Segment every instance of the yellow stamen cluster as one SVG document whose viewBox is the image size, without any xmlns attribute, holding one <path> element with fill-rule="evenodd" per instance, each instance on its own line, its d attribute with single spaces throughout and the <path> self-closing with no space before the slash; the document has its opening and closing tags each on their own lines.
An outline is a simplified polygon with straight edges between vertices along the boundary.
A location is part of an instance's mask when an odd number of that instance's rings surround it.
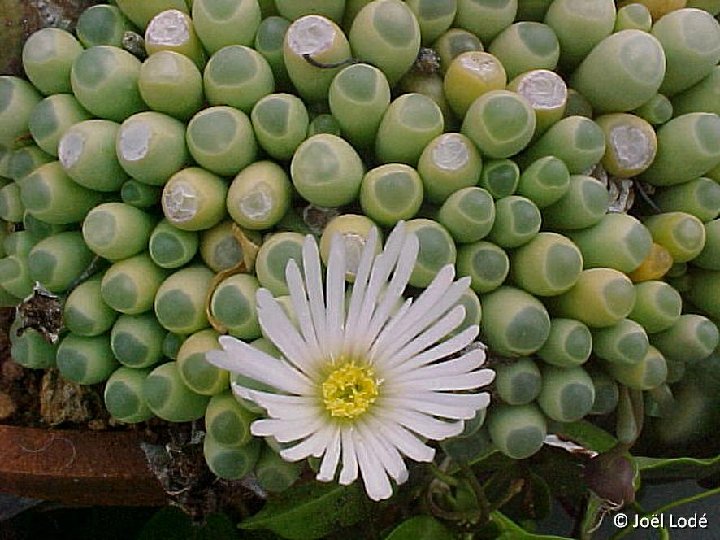
<svg viewBox="0 0 720 540">
<path fill-rule="evenodd" d="M 333 370 L 322 384 L 322 396 L 324 405 L 331 416 L 352 419 L 364 414 L 374 402 L 378 394 L 378 383 L 371 368 L 358 366 L 353 362 L 349 362 Z"/>
</svg>

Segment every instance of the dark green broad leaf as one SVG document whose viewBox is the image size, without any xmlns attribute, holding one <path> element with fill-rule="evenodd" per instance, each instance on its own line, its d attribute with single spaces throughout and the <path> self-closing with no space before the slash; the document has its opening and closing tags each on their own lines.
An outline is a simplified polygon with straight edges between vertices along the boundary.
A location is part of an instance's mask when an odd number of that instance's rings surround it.
<svg viewBox="0 0 720 540">
<path fill-rule="evenodd" d="M 635 461 L 640 471 L 641 478 L 645 481 L 656 482 L 670 481 L 686 479 L 693 479 L 697 480 L 711 476 L 720 473 L 720 455 L 712 458 L 702 459 L 685 457 L 677 458 L 661 458 L 635 457 Z"/>
<path fill-rule="evenodd" d="M 491 442 L 486 430 L 483 429 L 468 437 L 458 437 L 441 442 L 440 444 L 444 452 L 456 462 L 472 465 L 498 451 Z"/>
<path fill-rule="evenodd" d="M 512 469 L 506 468 L 498 471 L 489 478 L 485 485 L 485 492 L 491 503 L 496 507 L 501 509 L 505 515 L 516 520 L 539 520 L 544 518 L 549 514 L 552 502 L 550 489 L 544 478 L 524 467 L 519 467 Z"/>
<path fill-rule="evenodd" d="M 423 515 L 413 517 L 405 521 L 395 528 L 384 540 L 454 540 L 455 536 L 438 520 L 430 516 Z"/>
<path fill-rule="evenodd" d="M 568 540 L 567 538 L 553 535 L 541 535 L 528 532 L 502 513 L 496 511 L 491 514 L 491 520 L 496 525 L 500 532 L 496 539 L 500 540 Z"/>
<path fill-rule="evenodd" d="M 176 507 L 166 507 L 159 511 L 147 522 L 138 536 L 138 540 L 237 540 L 239 536 L 232 520 L 224 514 L 212 514 L 208 516 L 204 524 L 200 525 L 193 524 L 189 516 Z"/>
<path fill-rule="evenodd" d="M 558 424 L 555 433 L 562 438 L 570 440 L 582 446 L 587 449 L 600 453 L 608 451 L 617 444 L 617 439 L 608 432 L 586 420 L 581 420 L 576 422 Z"/>
<path fill-rule="evenodd" d="M 311 540 L 318 539 L 338 529 L 352 525 L 367 517 L 370 504 L 358 483 L 346 487 L 331 483 L 327 484 L 310 482 L 289 489 L 270 500 L 260 512 L 240 523 L 240 528 L 253 530 L 260 529 L 269 529 L 287 540 Z"/>
</svg>

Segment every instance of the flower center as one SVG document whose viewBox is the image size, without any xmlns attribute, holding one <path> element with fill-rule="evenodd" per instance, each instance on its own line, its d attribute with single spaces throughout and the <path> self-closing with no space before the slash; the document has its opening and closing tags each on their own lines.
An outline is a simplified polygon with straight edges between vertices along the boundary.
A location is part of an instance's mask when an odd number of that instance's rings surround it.
<svg viewBox="0 0 720 540">
<path fill-rule="evenodd" d="M 378 383 L 371 368 L 358 366 L 353 362 L 349 362 L 331 372 L 321 386 L 324 405 L 331 416 L 353 419 L 363 414 L 374 402 L 378 394 Z"/>
</svg>

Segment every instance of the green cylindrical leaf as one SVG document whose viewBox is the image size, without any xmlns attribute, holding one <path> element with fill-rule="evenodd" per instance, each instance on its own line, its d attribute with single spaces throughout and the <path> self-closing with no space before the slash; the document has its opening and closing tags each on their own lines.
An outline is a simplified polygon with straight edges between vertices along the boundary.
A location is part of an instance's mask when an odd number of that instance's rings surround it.
<svg viewBox="0 0 720 540">
<path fill-rule="evenodd" d="M 240 45 L 231 45 L 222 48 L 211 57 L 203 73 L 203 81 L 205 94 L 210 105 L 228 105 L 249 113 L 258 101 L 275 90 L 274 78 L 269 64 L 261 54 L 246 46 Z"/>
<path fill-rule="evenodd" d="M 524 405 L 530 403 L 536 399 L 540 393 L 543 384 L 540 370 L 533 360 L 526 358 L 521 358 L 511 363 L 505 364 L 499 364 L 496 368 L 496 375 L 495 384 L 498 395 L 503 402 L 512 405 Z"/>
<path fill-rule="evenodd" d="M 550 330 L 550 321 L 549 316 L 543 305 L 531 295 L 519 289 L 507 286 L 503 286 L 481 298 L 483 314 L 483 332 L 490 348 L 496 353 L 507 356 L 526 356 L 538 350 L 544 343 L 548 337 Z"/>
<path fill-rule="evenodd" d="M 126 367 L 119 367 L 110 377 L 105 386 L 104 397 L 105 407 L 114 418 L 122 422 L 131 424 L 146 421 L 154 415 L 145 402 L 143 395 L 143 384 L 150 370 L 133 369 Z"/>
<path fill-rule="evenodd" d="M 583 254 L 573 242 L 560 234 L 543 232 L 538 234 L 527 243 L 511 253 L 511 265 L 513 281 L 527 291 L 537 296 L 552 296 L 560 294 L 570 289 L 578 280 L 583 268 Z"/>
<path fill-rule="evenodd" d="M 12 149 L 24 145 L 26 139 L 29 135 L 28 122 L 33 109 L 41 101 L 42 97 L 32 85 L 25 80 L 12 76 L 0 76 L 0 93 L 3 97 L 0 103 L 0 145 Z"/>
<path fill-rule="evenodd" d="M 520 177 L 517 189 L 517 193 L 533 201 L 538 208 L 542 209 L 558 201 L 570 189 L 570 174 L 564 162 L 554 156 L 546 156 L 535 161 L 523 171 Z"/>
<path fill-rule="evenodd" d="M 188 57 L 201 69 L 205 66 L 207 56 L 195 31 L 193 22 L 186 10 L 167 9 L 154 16 L 145 29 L 145 48 L 148 55 L 167 50 L 180 53 Z"/>
<path fill-rule="evenodd" d="M 124 203 L 103 203 L 92 209 L 83 222 L 82 231 L 83 238 L 89 248 L 96 254 L 111 261 L 115 261 L 128 258 L 147 249 L 150 236 L 156 224 L 155 217 L 134 207 Z"/>
<path fill-rule="evenodd" d="M 167 330 L 174 333 L 189 334 L 201 330 L 209 325 L 205 311 L 205 304 L 214 275 L 211 270 L 203 266 L 191 266 L 172 273 L 161 285 L 157 291 L 154 301 L 154 310 L 161 325 Z"/>
<path fill-rule="evenodd" d="M 46 152 L 54 156 L 58 156 L 58 146 L 62 137 L 69 128 L 75 124 L 91 118 L 91 116 L 71 94 L 58 94 L 47 97 L 34 107 L 28 120 L 28 126 L 31 134 L 37 145 Z"/>
<path fill-rule="evenodd" d="M 118 190 L 128 178 L 117 157 L 115 145 L 120 126 L 113 121 L 96 119 L 79 122 L 68 129 L 59 141 L 58 150 L 59 160 L 67 174 L 79 185 L 92 190 L 106 192 Z"/>
<path fill-rule="evenodd" d="M 257 145 L 251 122 L 246 114 L 232 107 L 224 106 L 207 108 L 195 115 L 187 126 L 187 142 L 190 152 L 197 163 L 206 169 L 217 174 L 225 176 L 235 175 L 254 161 L 257 155 Z"/>
<path fill-rule="evenodd" d="M 412 66 L 418 54 L 421 42 L 421 33 L 419 25 L 412 11 L 405 3 L 398 0 L 378 0 L 368 4 L 360 10 L 353 22 L 349 34 L 349 42 L 355 55 L 360 59 L 377 67 L 383 71 L 391 85 L 395 84 Z"/>
<path fill-rule="evenodd" d="M 632 272 L 649 256 L 652 248 L 653 239 L 647 228 L 635 218 L 626 214 L 613 213 L 604 215 L 597 224 L 581 230 L 571 231 L 567 233 L 582 253 L 584 268 L 608 267 L 627 273 Z"/>
<path fill-rule="evenodd" d="M 104 302 L 101 295 L 101 277 L 95 277 L 83 282 L 72 290 L 65 302 L 63 314 L 63 321 L 68 330 L 77 335 L 90 337 L 99 335 L 109 331 L 119 314 Z"/>
<path fill-rule="evenodd" d="M 666 330 L 672 326 L 679 318 L 681 314 L 682 304 L 681 296 L 672 286 L 665 282 L 652 280 L 635 284 L 636 296 L 636 302 L 628 317 L 642 325 L 647 333 L 654 333 Z"/>
<path fill-rule="evenodd" d="M 628 319 L 622 319 L 621 321 L 611 326 L 593 331 L 593 354 L 609 362 L 627 365 L 634 365 L 638 363 L 646 356 L 648 349 L 648 337 L 643 327 L 635 321 Z"/>
<path fill-rule="evenodd" d="M 181 345 L 176 362 L 179 374 L 184 383 L 194 392 L 208 396 L 219 394 L 228 388 L 229 382 L 229 373 L 207 362 L 205 356 L 208 351 L 221 348 L 218 342 L 218 333 L 211 329 L 206 329 L 189 336 Z"/>
<path fill-rule="evenodd" d="M 331 112 L 341 126 L 344 135 L 355 145 L 362 147 L 367 147 L 371 146 L 391 99 L 389 83 L 382 71 L 375 67 L 364 63 L 357 63 L 344 68 L 335 76 L 329 88 L 328 99 Z"/>
<path fill-rule="evenodd" d="M 325 207 L 338 207 L 352 202 L 357 196 L 363 176 L 363 164 L 358 154 L 349 143 L 339 137 L 328 134 L 319 134 L 308 139 L 299 146 L 292 159 L 290 170 L 293 184 L 302 197 L 314 205 Z"/>
<path fill-rule="evenodd" d="M 659 350 L 667 359 L 688 363 L 697 362 L 709 356 L 718 345 L 719 339 L 718 327 L 714 323 L 704 316 L 691 314 L 685 314 L 680 317 L 671 327 L 664 331 L 651 335 L 651 344 Z"/>
<path fill-rule="evenodd" d="M 199 70 L 192 60 L 179 53 L 171 51 L 160 51 L 149 56 L 141 66 L 138 81 L 138 88 L 142 98 L 152 110 L 167 114 L 181 120 L 187 120 L 203 106 L 204 98 L 202 76 Z"/>
<path fill-rule="evenodd" d="M 506 71 L 508 79 L 513 79 L 517 76 L 528 71 L 539 69 L 554 70 L 557 66 L 560 54 L 560 46 L 556 35 L 552 28 L 542 23 L 523 20 L 507 27 L 492 41 L 488 50 L 501 61 Z"/>
<path fill-rule="evenodd" d="M 38 281 L 46 288 L 52 292 L 60 293 L 66 290 L 80 277 L 90 264 L 93 255 L 86 245 L 80 232 L 73 231 L 59 233 L 48 237 L 38 242 L 30 251 L 28 255 L 28 269 L 31 279 Z"/>
<path fill-rule="evenodd" d="M 292 195 L 292 185 L 285 171 L 272 161 L 260 161 L 252 164 L 243 169 L 231 183 L 227 196 L 227 209 L 233 220 L 241 226 L 251 230 L 260 230 L 269 229 L 279 222 L 289 209 Z"/>
<path fill-rule="evenodd" d="M 141 253 L 130 258 L 116 262 L 107 270 L 102 280 L 101 290 L 102 298 L 112 308 L 119 312 L 133 315 L 141 313 L 152 308 L 155 295 L 166 276 L 166 271 L 155 264 L 147 253 Z"/>
<path fill-rule="evenodd" d="M 406 230 L 417 235 L 419 242 L 419 253 L 409 281 L 410 285 L 416 287 L 427 287 L 442 268 L 446 265 L 455 263 L 457 255 L 456 247 L 452 238 L 445 228 L 433 220 L 419 218 L 411 220 L 406 223 Z"/>
<path fill-rule="evenodd" d="M 247 274 L 235 274 L 219 282 L 210 299 L 210 312 L 216 322 L 223 326 L 229 334 L 244 340 L 262 337 L 255 302 L 255 294 L 259 287 L 259 282 L 254 276 Z"/>
<path fill-rule="evenodd" d="M 566 69 L 571 69 L 578 65 L 592 49 L 613 31 L 616 17 L 616 10 L 615 3 L 611 0 L 556 0 L 550 4 L 545 16 L 544 22 L 552 28 L 557 35 L 561 49 L 560 64 Z"/>
<path fill-rule="evenodd" d="M 210 396 L 201 395 L 194 392 L 187 387 L 180 376 L 176 362 L 168 362 L 157 367 L 147 376 L 143 384 L 143 395 L 148 406 L 156 415 L 165 420 L 172 422 L 185 422 L 200 419 L 204 415 Z"/>
<path fill-rule="evenodd" d="M 477 187 L 466 187 L 455 192 L 447 198 L 438 211 L 437 218 L 438 222 L 446 228 L 456 242 L 465 243 L 471 243 L 479 241 L 489 234 L 494 222 L 496 214 L 494 201 L 490 194 L 484 189 Z"/>
<path fill-rule="evenodd" d="M 478 36 L 483 42 L 488 43 L 498 34 L 512 23 L 518 10 L 519 0 L 458 0 L 458 6 L 455 24 L 470 31 Z"/>
<path fill-rule="evenodd" d="M 413 218 L 420 208 L 423 200 L 423 183 L 420 176 L 416 170 L 407 165 L 399 163 L 391 163 L 374 168 L 366 173 L 361 183 L 360 196 L 360 202 L 364 213 L 375 222 L 382 226 L 392 226 L 399 221 Z"/>
<path fill-rule="evenodd" d="M 76 34 L 81 43 L 87 48 L 94 46 L 107 45 L 122 47 L 123 43 L 123 37 L 126 31 L 131 31 L 135 28 L 120 9 L 113 5 L 106 5 L 102 4 L 89 7 L 83 11 L 77 21 Z"/>
<path fill-rule="evenodd" d="M 595 391 L 592 380 L 586 371 L 581 367 L 561 368 L 547 364 L 542 370 L 543 386 L 537 401 L 545 415 L 558 422 L 572 422 L 580 420 L 591 411 L 595 398 Z"/>
<path fill-rule="evenodd" d="M 680 9 L 667 14 L 652 27 L 652 34 L 662 44 L 667 60 L 667 70 L 660 91 L 667 96 L 671 96 L 692 86 L 709 74 L 720 60 L 720 26 L 709 13 L 698 9 Z"/>
<path fill-rule="evenodd" d="M 624 364 L 612 362 L 606 363 L 606 368 L 611 375 L 620 383 L 630 388 L 638 390 L 651 390 L 666 382 L 667 372 L 667 365 L 664 357 L 654 346 L 649 346 L 647 352 L 640 361 L 632 364 Z"/>
<path fill-rule="evenodd" d="M 153 313 L 147 312 L 139 315 L 120 315 L 113 326 L 110 334 L 112 351 L 118 361 L 130 368 L 146 368 L 151 367 L 160 362 L 162 355 L 162 342 L 166 333 Z"/>
<path fill-rule="evenodd" d="M 144 112 L 129 117 L 121 126 L 117 135 L 116 151 L 121 166 L 132 177 L 147 184 L 160 186 L 165 184 L 169 178 L 183 167 L 190 158 L 185 142 L 185 125 L 171 116 L 156 112 Z"/>
<path fill-rule="evenodd" d="M 182 266 L 193 258 L 198 248 L 198 233 L 194 231 L 188 231 L 182 230 L 176 227 L 167 220 L 161 220 L 153 231 L 150 237 L 148 246 L 149 254 L 155 264 L 163 268 L 177 268 Z"/>
<path fill-rule="evenodd" d="M 31 35 L 24 44 L 22 56 L 24 71 L 33 85 L 45 95 L 67 93 L 71 92 L 70 73 L 72 65 L 77 56 L 83 51 L 83 47 L 71 33 L 59 28 L 42 28 Z"/>
<path fill-rule="evenodd" d="M 306 139 L 309 122 L 308 112 L 303 102 L 296 96 L 289 94 L 272 94 L 260 100 L 253 109 L 251 115 L 252 122 L 259 145 L 272 157 L 278 160 L 288 160 L 292 158 L 299 145 Z"/>
<path fill-rule="evenodd" d="M 500 247 L 489 242 L 480 241 L 459 246 L 457 258 L 457 271 L 459 276 L 469 276 L 471 280 L 471 288 L 476 292 L 482 294 L 496 289 L 504 282 L 510 268 L 508 255 Z"/>
<path fill-rule="evenodd" d="M 701 176 L 720 163 L 720 118 L 717 114 L 703 113 L 688 113 L 674 118 L 662 126 L 657 132 L 657 156 L 651 165 L 640 177 L 642 181 L 661 186 L 680 184 Z"/>
<path fill-rule="evenodd" d="M 192 3 L 192 18 L 196 32 L 205 49 L 211 54 L 228 45 L 251 45 L 261 21 L 262 15 L 257 0 L 224 1 L 212 0 L 197 0 Z"/>
<path fill-rule="evenodd" d="M 697 256 L 702 250 L 705 244 L 705 229 L 701 221 L 694 216 L 683 212 L 669 212 L 652 216 L 645 220 L 644 224 L 650 232 L 655 243 L 659 244 L 669 251 L 675 263 L 688 262 Z"/>
<path fill-rule="evenodd" d="M 226 391 L 211 398 L 208 404 L 205 415 L 205 425 L 207 434 L 219 443 L 224 445 L 240 447 L 248 443 L 253 439 L 250 430 L 250 425 L 256 416 L 240 405 L 238 401 L 230 391 Z"/>
<path fill-rule="evenodd" d="M 176 227 L 183 230 L 194 231 L 207 229 L 219 223 L 225 215 L 226 209 L 227 184 L 219 177 L 201 168 L 193 167 L 183 169 L 171 177 L 163 189 L 162 204 L 164 215 L 169 222 Z"/>
<path fill-rule="evenodd" d="M 302 249 L 304 238 L 303 234 L 292 232 L 280 232 L 272 235 L 263 243 L 257 255 L 255 270 L 259 283 L 276 297 L 289 294 L 285 276 L 285 270 L 289 259 L 293 258 L 301 269 L 302 267 Z"/>
<path fill-rule="evenodd" d="M 119 122 L 130 116 L 147 108 L 140 95 L 138 88 L 138 81 L 141 63 L 138 59 L 128 52 L 117 47 L 103 45 L 86 49 L 77 56 L 71 70 L 71 80 L 73 93 L 83 107 L 98 117 Z"/>
<path fill-rule="evenodd" d="M 64 378 L 82 385 L 91 385 L 106 381 L 119 366 L 111 350 L 109 334 L 104 334 L 92 337 L 86 337 L 69 334 L 63 338 L 58 347 L 56 361 L 60 373 Z"/>
<path fill-rule="evenodd" d="M 414 166 L 418 163 L 420 156 L 427 145 L 444 131 L 444 118 L 438 105 L 430 98 L 424 95 L 416 93 L 402 95 L 391 102 L 380 124 L 375 141 L 375 152 L 379 161 L 383 163 L 399 162 Z"/>
<path fill-rule="evenodd" d="M 536 404 L 514 406 L 501 404 L 494 407 L 489 413 L 487 421 L 490 435 L 494 444 L 506 455 L 513 459 L 524 459 L 536 453 L 542 446 L 547 433 L 547 423 L 545 417 Z"/>
<path fill-rule="evenodd" d="M 694 265 L 707 270 L 720 270 L 720 220 L 716 219 L 704 225 L 706 241 L 702 250 L 692 261 Z"/>
<path fill-rule="evenodd" d="M 548 299 L 548 303 L 554 315 L 559 317 L 577 319 L 593 328 L 611 326 L 619 322 L 631 312 L 635 302 L 635 290 L 633 284 L 627 276 L 619 271 L 607 268 L 595 268 L 583 271 L 574 286 L 568 291 L 559 296 Z"/>
<path fill-rule="evenodd" d="M 661 43 L 646 31 L 631 29 L 617 32 L 602 40 L 585 58 L 572 76 L 571 85 L 588 99 L 597 112 L 624 112 L 637 108 L 653 97 L 658 91 L 665 75 L 665 55 Z M 622 88 L 623 92 L 618 92 L 617 88 Z"/>
<path fill-rule="evenodd" d="M 521 157 L 521 165 L 527 165 L 542 157 L 553 155 L 564 161 L 571 174 L 580 174 L 599 162 L 605 152 L 605 140 L 604 133 L 597 124 L 588 118 L 580 116 L 569 116 L 557 122 L 544 133 L 538 140 L 531 144 Z"/>
<path fill-rule="evenodd" d="M 237 480 L 245 476 L 251 472 L 259 456 L 262 445 L 260 441 L 255 440 L 248 444 L 240 447 L 223 445 L 214 440 L 211 436 L 206 435 L 204 441 L 204 451 L 205 459 L 211 471 L 219 477 L 228 480 Z"/>
<path fill-rule="evenodd" d="M 589 227 L 599 222 L 607 212 L 609 205 L 609 192 L 602 183 L 590 176 L 578 175 L 571 175 L 569 187 L 565 194 L 554 203 L 544 208 L 542 212 L 543 225 L 549 228 L 564 230 L 577 230 Z"/>
<path fill-rule="evenodd" d="M 694 216 L 704 223 L 716 219 L 720 213 L 720 184 L 709 178 L 701 177 L 676 186 L 671 186 L 657 191 L 653 196 L 653 200 L 663 212 L 683 212 Z"/>
<path fill-rule="evenodd" d="M 571 319 L 553 318 L 551 322 L 550 333 L 547 340 L 537 352 L 538 356 L 547 363 L 561 368 L 578 366 L 584 364 L 590 356 L 592 348 L 592 334 L 585 324 L 579 321 Z"/>
<path fill-rule="evenodd" d="M 311 103 L 325 101 L 333 78 L 351 55 L 348 40 L 342 30 L 328 18 L 318 15 L 306 15 L 292 23 L 285 34 L 283 46 L 283 56 L 288 75 L 303 100 Z M 356 51 L 360 59 L 364 59 L 358 50 Z"/>
<path fill-rule="evenodd" d="M 492 228 L 487 238 L 491 241 L 504 248 L 515 248 L 527 243 L 539 232 L 541 224 L 541 215 L 539 210 L 530 200 L 523 197 L 512 195 L 496 201 L 496 217 Z"/>
</svg>

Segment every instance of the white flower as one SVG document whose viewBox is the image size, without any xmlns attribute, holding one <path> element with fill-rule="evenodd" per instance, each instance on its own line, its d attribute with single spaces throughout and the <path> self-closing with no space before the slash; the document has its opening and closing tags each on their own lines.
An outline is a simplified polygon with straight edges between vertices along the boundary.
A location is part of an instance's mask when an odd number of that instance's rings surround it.
<svg viewBox="0 0 720 540">
<path fill-rule="evenodd" d="M 375 256 L 379 232 L 372 230 L 361 255 L 347 309 L 345 284 L 346 262 L 344 243 L 339 234 L 332 240 L 324 288 L 317 244 L 309 235 L 303 246 L 304 279 L 294 259 L 287 264 L 286 275 L 297 327 L 267 290 L 261 289 L 257 292 L 258 319 L 267 338 L 284 354 L 279 360 L 233 337 L 220 337 L 221 350 L 208 353 L 209 362 L 275 388 L 276 394 L 233 384 L 234 393 L 265 408 L 267 418 L 257 420 L 251 425 L 252 434 L 289 444 L 280 454 L 290 462 L 314 456 L 322 459 L 317 479 L 331 482 L 340 463 L 339 483 L 349 485 L 361 474 L 368 495 L 376 501 L 392 496 L 391 478 L 400 485 L 409 476 L 402 456 L 423 462 L 432 461 L 435 450 L 423 442 L 427 439 L 440 440 L 461 434 L 465 422 L 489 404 L 489 395 L 478 390 L 493 380 L 494 371 L 480 368 L 485 360 L 484 347 L 477 347 L 447 360 L 473 342 L 479 330 L 476 324 L 444 340 L 464 321 L 465 309 L 457 303 L 470 284 L 468 277 L 455 281 L 453 265 L 445 266 L 424 292 L 415 299 L 402 299 L 417 257 L 420 243 L 414 234 L 407 234 L 402 222 L 391 232 L 383 252 Z"/>
</svg>

